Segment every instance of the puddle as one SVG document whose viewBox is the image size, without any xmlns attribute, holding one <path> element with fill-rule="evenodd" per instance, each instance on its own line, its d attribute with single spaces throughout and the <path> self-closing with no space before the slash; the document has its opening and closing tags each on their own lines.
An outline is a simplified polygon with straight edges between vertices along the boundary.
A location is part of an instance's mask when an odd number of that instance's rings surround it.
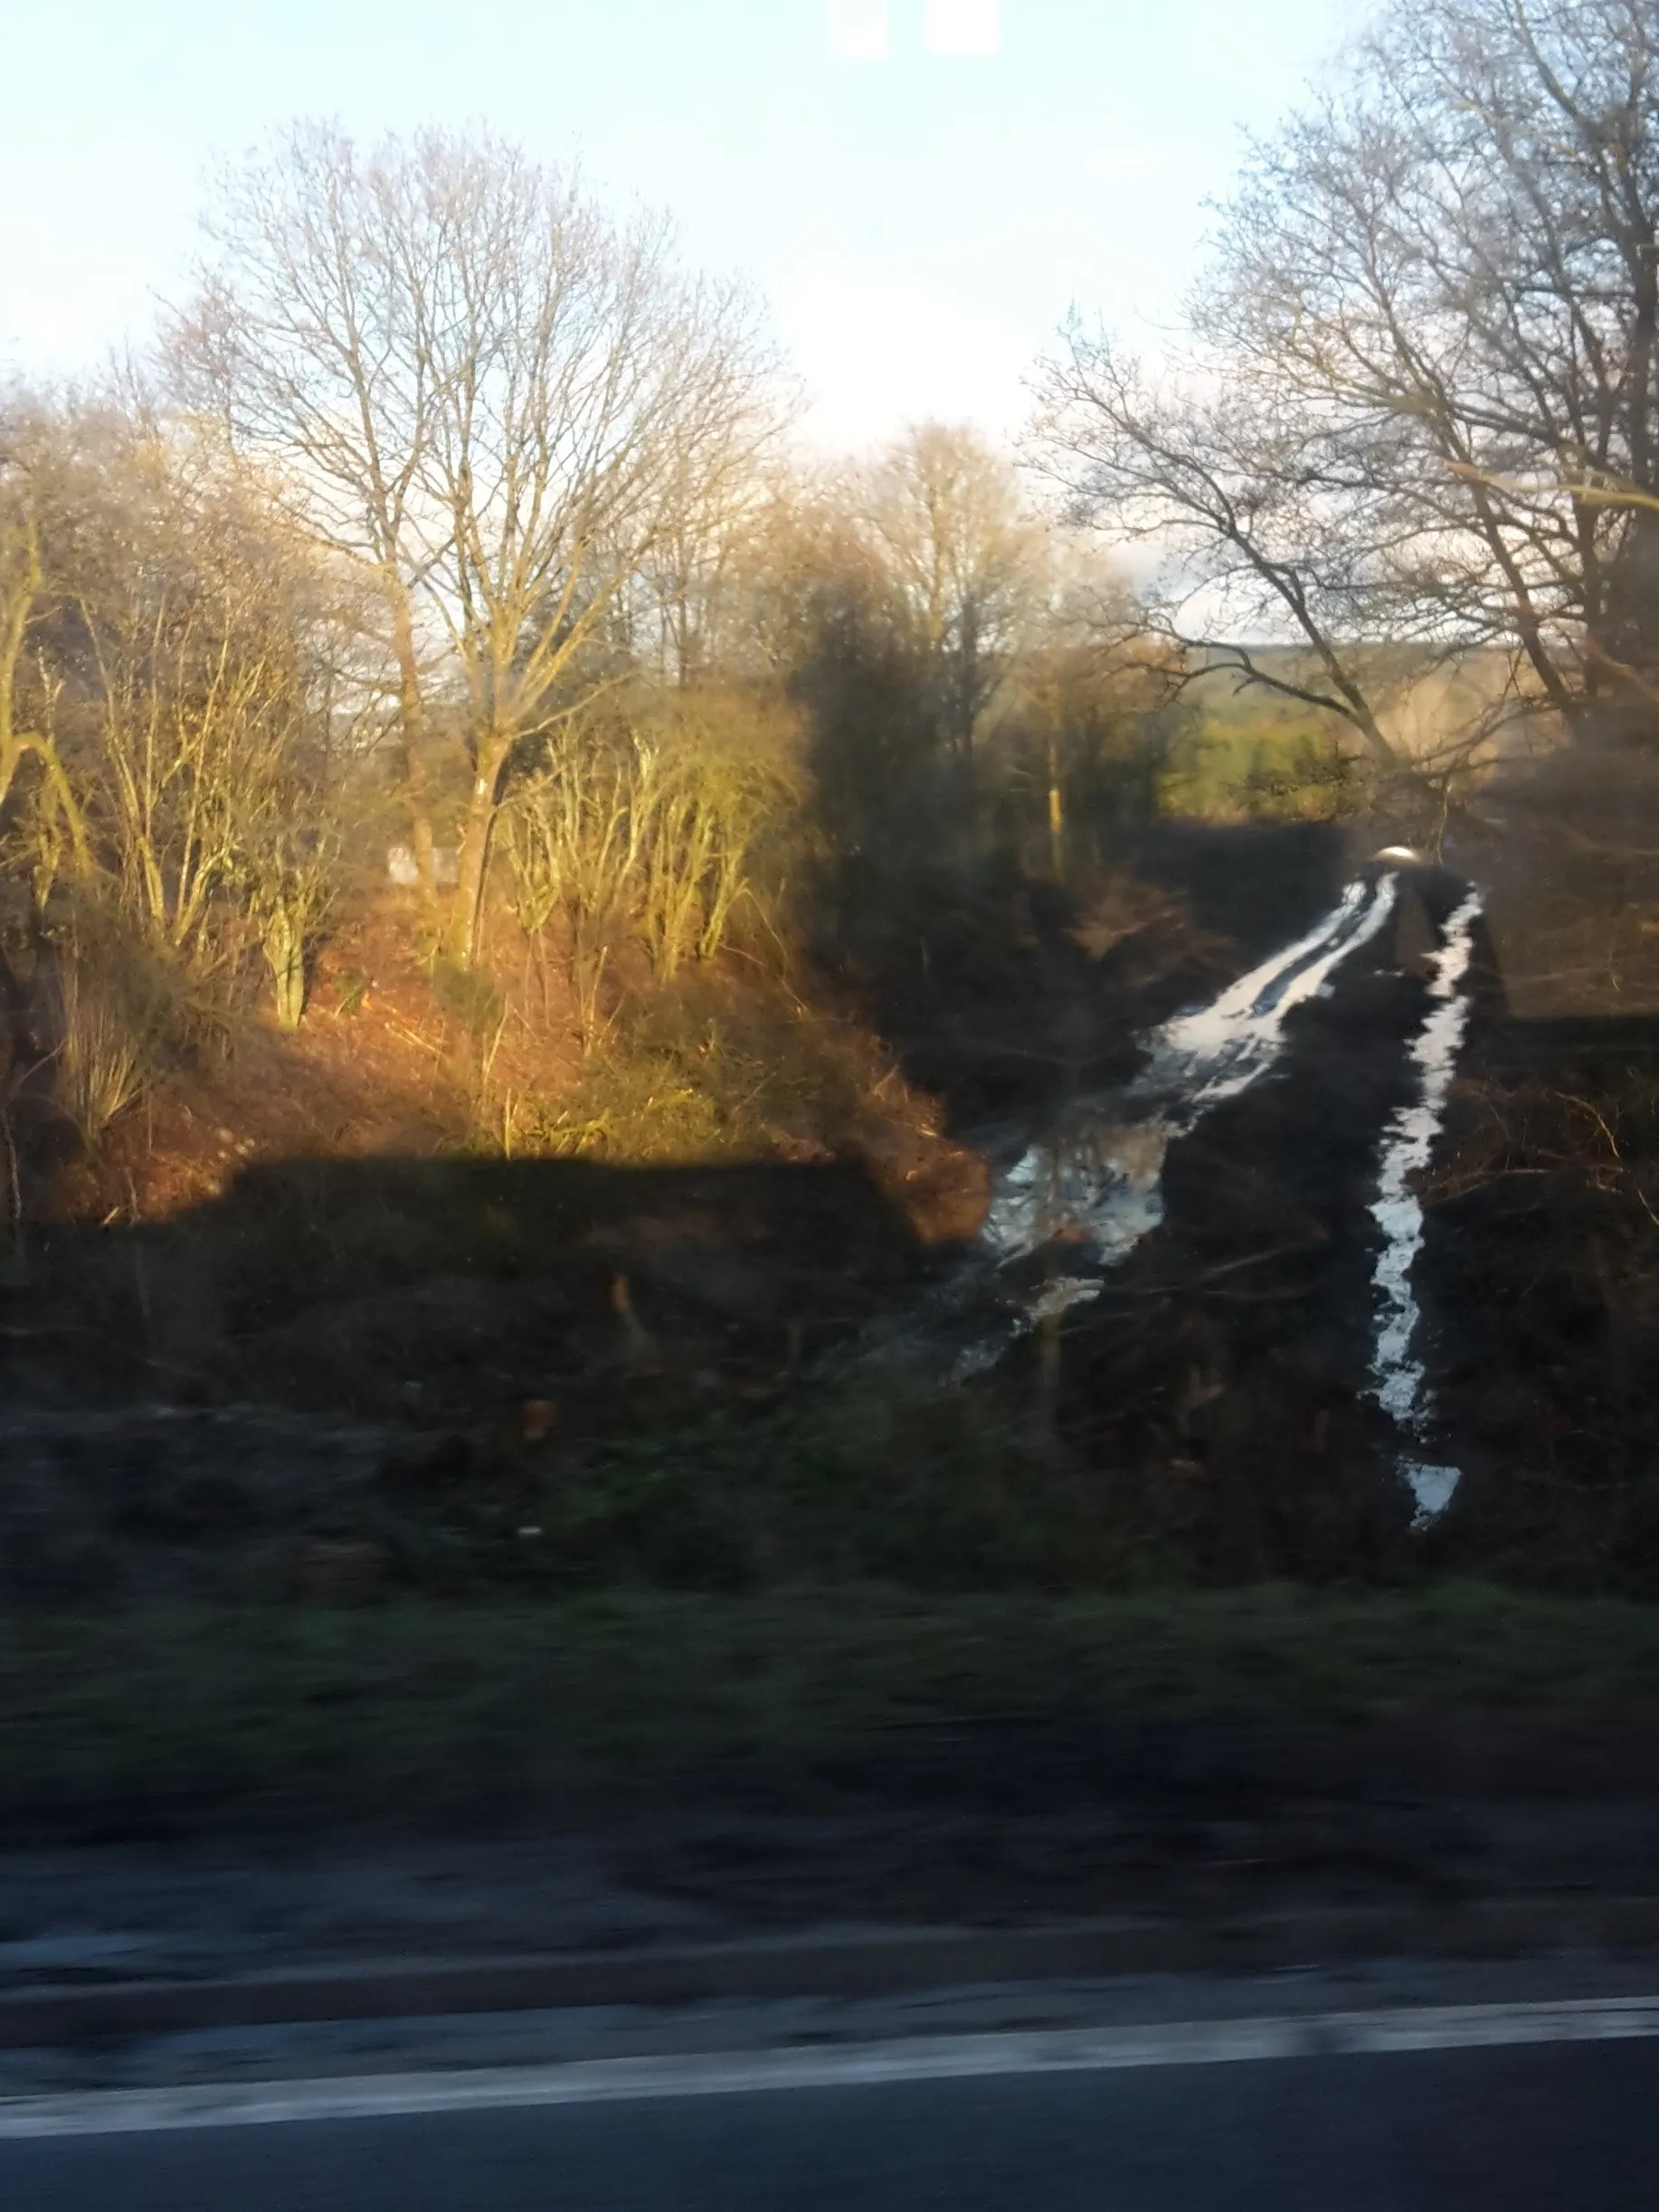
<svg viewBox="0 0 1659 2212">
<path fill-rule="evenodd" d="M 1056 1131 L 1031 1146 L 997 1178 L 974 1262 L 864 1355 L 934 1364 L 958 1381 L 994 1366 L 1011 1344 L 1041 1323 L 1098 1297 L 1107 1277 L 1163 1219 L 1163 1168 L 1170 1143 L 1267 1074 L 1282 1056 L 1291 1010 L 1328 991 L 1340 967 L 1378 936 L 1396 910 L 1401 874 L 1394 866 L 1359 877 L 1309 932 L 1261 962 L 1207 1006 L 1179 1016 L 1149 1035 L 1145 1066 L 1128 1086 L 1074 1101 Z M 1420 1319 L 1411 1278 L 1423 1239 L 1423 1212 L 1412 1186 L 1436 1145 L 1470 1013 L 1467 986 L 1481 900 L 1471 889 L 1442 927 L 1427 1012 L 1410 1050 L 1417 1095 L 1392 1115 L 1382 1137 L 1378 1196 L 1370 1209 L 1384 1238 L 1371 1278 L 1379 1303 L 1369 1393 L 1398 1423 L 1402 1438 L 1401 1472 L 1414 1492 L 1418 1527 L 1446 1510 L 1460 1471 L 1417 1455 L 1429 1427 L 1426 1370 L 1414 1351 Z M 1019 1265 L 1041 1253 L 1055 1262 L 1044 1276 Z M 1388 853 L 1379 859 L 1415 863 L 1414 855 Z"/>
<path fill-rule="evenodd" d="M 1376 936 L 1393 911 L 1398 878 L 1392 872 L 1354 883 L 1314 928 L 1236 981 L 1210 1005 L 1174 1018 L 1152 1034 L 1146 1067 L 1125 1090 L 1076 1102 L 1058 1134 L 1034 1146 L 999 1180 L 981 1237 L 985 1251 L 1000 1266 L 1062 1239 L 1096 1271 L 1095 1277 L 1076 1276 L 1071 1286 L 1082 1296 L 1098 1290 L 1098 1273 L 1121 1262 L 1162 1219 L 1162 1169 L 1168 1146 L 1216 1105 L 1237 1096 L 1266 1073 L 1282 1054 L 1285 1016 L 1323 989 L 1340 964 Z"/>
<path fill-rule="evenodd" d="M 1429 1413 L 1425 1366 L 1413 1350 L 1422 1319 L 1411 1280 L 1424 1236 L 1424 1215 L 1413 1181 L 1431 1161 L 1471 1012 L 1467 984 L 1482 900 L 1472 890 L 1446 921 L 1429 991 L 1430 1007 L 1410 1053 L 1418 1078 L 1418 1096 L 1393 1114 L 1383 1138 L 1378 1196 L 1370 1209 L 1385 1239 L 1372 1276 L 1379 1307 L 1370 1393 L 1408 1439 L 1420 1440 L 1428 1426 Z M 1460 1479 L 1458 1469 L 1407 1457 L 1400 1466 L 1417 1502 L 1417 1526 L 1426 1526 L 1446 1509 Z"/>
</svg>

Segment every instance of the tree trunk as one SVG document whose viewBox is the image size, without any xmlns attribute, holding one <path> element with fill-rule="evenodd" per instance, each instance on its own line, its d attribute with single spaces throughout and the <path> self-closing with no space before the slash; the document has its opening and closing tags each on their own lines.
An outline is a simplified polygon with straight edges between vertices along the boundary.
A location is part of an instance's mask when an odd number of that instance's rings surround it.
<svg viewBox="0 0 1659 2212">
<path fill-rule="evenodd" d="M 1578 723 L 1578 736 L 1595 745 L 1653 744 L 1659 737 L 1659 516 L 1640 509 L 1632 515 L 1626 536 L 1607 567 L 1599 618 L 1589 624 L 1588 644 L 1600 677 L 1599 696 L 1588 702 Z"/>
<path fill-rule="evenodd" d="M 1063 885 L 1066 878 L 1066 830 L 1064 793 L 1057 742 L 1051 734 L 1048 746 L 1048 817 L 1055 884 Z"/>
<path fill-rule="evenodd" d="M 458 850 L 456 891 L 450 931 L 450 956 L 461 967 L 472 967 L 478 953 L 491 840 L 498 807 L 498 791 L 509 745 L 499 735 L 493 733 L 479 742 L 477 769 Z"/>
<path fill-rule="evenodd" d="M 400 582 L 393 583 L 394 651 L 398 667 L 399 716 L 404 783 L 410 809 L 412 841 L 416 860 L 422 904 L 429 915 L 436 904 L 435 850 L 426 785 L 423 706 L 411 614 L 406 595 Z"/>
</svg>

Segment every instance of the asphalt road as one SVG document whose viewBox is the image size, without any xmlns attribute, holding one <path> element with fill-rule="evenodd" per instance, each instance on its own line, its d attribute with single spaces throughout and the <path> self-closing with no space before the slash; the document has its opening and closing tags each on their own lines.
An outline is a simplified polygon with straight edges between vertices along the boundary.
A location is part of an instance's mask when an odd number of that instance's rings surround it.
<svg viewBox="0 0 1659 2212">
<path fill-rule="evenodd" d="M 0 2205 L 25 2212 L 913 2212 L 928 2206 L 977 2212 L 1651 2212 L 1659 2198 L 1659 2039 L 1443 2050 L 787 2090 L 630 2102 L 0 2141 Z"/>
</svg>

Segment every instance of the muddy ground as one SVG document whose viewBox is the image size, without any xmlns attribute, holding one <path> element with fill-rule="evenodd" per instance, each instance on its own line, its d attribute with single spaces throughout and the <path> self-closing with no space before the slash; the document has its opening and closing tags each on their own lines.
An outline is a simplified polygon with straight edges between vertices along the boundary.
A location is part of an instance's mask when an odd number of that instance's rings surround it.
<svg viewBox="0 0 1659 2212">
<path fill-rule="evenodd" d="M 1659 1584 L 1659 1465 L 1649 1378 L 1659 1364 L 1659 1022 L 1642 1015 L 1515 1016 L 1509 978 L 1522 969 L 1533 1007 L 1552 937 L 1526 938 L 1517 886 L 1498 884 L 1475 1018 L 1434 1181 L 1420 1283 L 1439 1452 L 1466 1470 L 1454 1508 L 1427 1538 L 1413 1535 L 1395 1432 L 1367 1398 L 1378 1133 L 1408 1091 L 1404 1045 L 1424 1016 L 1423 950 L 1407 921 L 1344 968 L 1332 994 L 1294 1015 L 1281 1067 L 1170 1149 L 1164 1222 L 1052 1345 L 1019 1345 L 993 1375 L 928 1398 L 837 1366 L 949 1281 L 984 1206 L 989 1167 L 1072 1098 L 1128 1079 L 1144 1031 L 1292 937 L 1324 908 L 1377 830 L 1298 824 L 1274 829 L 1162 829 L 1138 848 L 1135 869 L 1072 897 L 1019 879 L 943 886 L 842 946 L 840 979 L 941 1112 L 937 1138 L 895 1124 L 847 1158 L 640 1168 L 576 1160 L 402 1156 L 265 1160 L 235 1170 L 221 1194 L 156 1222 L 67 1218 L 34 1229 L 0 1286 L 0 1400 L 9 1479 L 0 1498 L 0 1588 L 13 1605 L 282 1597 L 356 1602 L 405 1587 L 601 1586 L 609 1579 L 716 1589 L 873 1576 L 934 1587 L 1097 1587 L 1289 1577 L 1363 1583 L 1447 1569 L 1647 1593 Z"/>
<path fill-rule="evenodd" d="M 365 1607 L 202 1608 L 13 1622 L 0 1641 L 0 1974 L 62 1975 L 74 1961 L 34 1939 L 125 1927 L 156 1970 L 190 1971 L 196 1943 L 320 1952 L 640 1943 L 693 1933 L 834 1920 L 1001 1922 L 1095 1914 L 1217 1914 L 1349 1904 L 1426 1904 L 1494 1895 L 1653 1895 L 1659 1862 L 1659 1631 L 1648 1608 L 1455 1587 L 1364 1596 L 1279 1589 L 1104 1599 L 919 1599 L 888 1590 Z"/>
<path fill-rule="evenodd" d="M 1408 1090 L 1403 1046 L 1425 1011 L 1421 930 L 1384 939 L 1294 1019 L 1280 1069 L 1170 1149 L 1164 1224 L 1062 1329 L 961 1387 L 840 1358 L 949 1281 L 984 1208 L 989 1168 L 1078 1094 L 1130 1078 L 1140 1036 L 1305 929 L 1382 834 L 1309 826 L 1160 832 L 1085 899 L 1019 880 L 931 887 L 836 949 L 836 984 L 939 1111 L 933 1137 L 896 1116 L 835 1157 L 645 1168 L 416 1150 L 406 1117 L 359 1157 L 240 1157 L 227 1129 L 203 1189 L 156 1220 L 84 1205 L 32 1223 L 0 1285 L 0 1985 L 195 1973 L 386 1952 L 627 1947 L 843 1921 L 992 1924 L 1131 1912 L 1209 1924 L 1283 1907 L 1651 1896 L 1659 1852 L 1653 1598 L 1658 1594 L 1659 1035 L 1638 987 L 1659 904 L 1632 875 L 1597 940 L 1595 872 L 1540 920 L 1525 849 L 1493 891 L 1493 946 L 1429 1202 L 1420 1285 L 1439 1449 L 1465 1475 L 1444 1521 L 1415 1533 L 1395 1435 L 1367 1397 L 1378 1132 Z M 1568 1593 L 1552 1601 L 1443 1584 L 1452 1574 Z M 1620 978 L 1617 1007 L 1591 990 L 1597 958 Z"/>
<path fill-rule="evenodd" d="M 1189 1730 L 1124 1745 L 1108 1736 L 1067 1746 L 1054 1772 L 1028 1775 L 1024 1804 L 972 1802 L 961 1777 L 991 1768 L 954 1745 L 945 1782 L 913 1768 L 898 1798 L 866 1775 L 860 1811 L 767 1811 L 715 1803 L 506 1840 L 370 1836 L 323 1843 L 294 1836 L 251 1849 L 246 1838 L 0 1852 L 0 1990 L 202 1977 L 400 1957 L 508 1958 L 567 1951 L 621 1952 L 843 1924 L 1012 1927 L 1057 1919 L 1131 1915 L 1226 1927 L 1253 1914 L 1360 1908 L 1431 1913 L 1474 1899 L 1514 1898 L 1559 1908 L 1588 1897 L 1651 1898 L 1659 1851 L 1659 1796 L 1622 1788 L 1498 1795 L 1428 1776 L 1420 1747 L 1387 1746 L 1357 1789 L 1320 1764 L 1312 1744 Z M 1076 1777 L 1092 1770 L 1115 1786 L 1080 1791 Z"/>
</svg>

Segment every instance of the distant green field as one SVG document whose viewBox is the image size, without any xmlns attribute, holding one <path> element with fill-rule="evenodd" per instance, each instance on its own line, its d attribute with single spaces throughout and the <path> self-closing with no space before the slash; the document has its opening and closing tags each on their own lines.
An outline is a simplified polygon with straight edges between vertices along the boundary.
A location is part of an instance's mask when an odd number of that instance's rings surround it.
<svg viewBox="0 0 1659 2212">
<path fill-rule="evenodd" d="M 1360 766 L 1334 716 L 1257 691 L 1237 695 L 1228 685 L 1206 684 L 1193 726 L 1176 742 L 1161 789 L 1161 804 L 1171 813 L 1218 820 L 1282 818 L 1328 819 L 1353 810 L 1360 803 Z"/>
<path fill-rule="evenodd" d="M 1333 818 L 1364 805 L 1365 768 L 1351 726 L 1341 717 L 1258 685 L 1242 685 L 1237 672 L 1218 666 L 1197 676 L 1186 689 L 1190 724 L 1175 744 L 1161 788 L 1162 802 L 1170 811 L 1213 819 Z M 1438 665 L 1414 648 L 1354 648 L 1351 660 L 1388 736 L 1408 752 L 1431 753 L 1446 740 L 1475 725 L 1510 683 L 1508 657 L 1485 651 L 1455 664 Z M 1251 648 L 1256 666 L 1284 680 L 1318 689 L 1324 676 L 1311 656 L 1286 647 Z"/>
</svg>

